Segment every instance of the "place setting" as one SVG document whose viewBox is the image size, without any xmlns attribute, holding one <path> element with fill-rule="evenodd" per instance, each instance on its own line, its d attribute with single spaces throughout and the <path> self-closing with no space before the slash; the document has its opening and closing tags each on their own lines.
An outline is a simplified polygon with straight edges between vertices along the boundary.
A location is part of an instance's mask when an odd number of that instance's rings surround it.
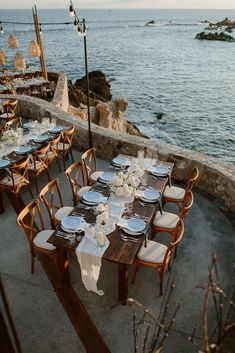
<svg viewBox="0 0 235 353">
<path fill-rule="evenodd" d="M 131 163 L 131 162 L 127 157 L 123 156 L 119 156 L 115 157 L 111 162 L 111 165 L 117 169 L 125 169 L 132 164 Z"/>
<path fill-rule="evenodd" d="M 81 202 L 86 205 L 89 206 L 93 207 L 96 206 L 101 203 L 105 204 L 106 203 L 108 198 L 104 196 L 99 192 L 93 191 L 88 191 L 84 193 L 82 197 Z"/>
<path fill-rule="evenodd" d="M 157 202 L 159 205 L 159 209 L 162 214 L 162 195 L 159 191 L 149 188 L 148 189 L 142 190 L 137 190 L 135 194 L 135 196 L 139 198 L 139 202 L 142 206 L 151 207 L 153 207 Z"/>
<path fill-rule="evenodd" d="M 86 223 L 83 217 L 79 216 L 67 216 L 62 220 L 60 225 L 58 227 L 55 234 L 57 237 L 61 237 L 66 240 L 68 240 L 72 243 L 75 243 L 75 241 L 80 241 L 84 235 L 84 227 Z"/>
</svg>

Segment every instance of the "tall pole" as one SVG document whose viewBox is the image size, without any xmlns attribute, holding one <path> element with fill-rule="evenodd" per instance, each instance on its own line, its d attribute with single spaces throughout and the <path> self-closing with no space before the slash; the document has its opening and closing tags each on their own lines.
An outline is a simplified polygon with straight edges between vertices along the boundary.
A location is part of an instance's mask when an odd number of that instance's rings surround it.
<svg viewBox="0 0 235 353">
<path fill-rule="evenodd" d="M 85 20 L 84 18 L 81 24 L 80 21 L 76 11 L 73 5 L 73 4 L 72 0 L 70 0 L 70 5 L 69 9 L 70 13 L 70 17 L 75 16 L 75 19 L 74 24 L 77 28 L 77 31 L 79 35 L 83 36 L 84 40 L 84 51 L 85 63 L 86 83 L 87 105 L 88 126 L 88 130 L 89 148 L 92 148 L 93 144 L 92 143 L 91 122 L 90 109 L 89 88 L 89 82 L 88 63 L 87 53 L 86 26 Z"/>
<path fill-rule="evenodd" d="M 48 79 L 47 72 L 46 68 L 44 52 L 43 48 L 42 39 L 42 35 L 40 29 L 39 19 L 38 17 L 36 5 L 35 4 L 33 9 L 32 7 L 33 17 L 34 23 L 36 36 L 37 42 L 40 48 L 40 62 L 42 75 L 47 82 Z"/>
<path fill-rule="evenodd" d="M 88 66 L 87 51 L 86 32 L 86 28 L 85 19 L 83 19 L 83 28 L 84 36 L 83 34 L 84 42 L 84 49 L 85 63 L 86 81 L 87 102 L 88 123 L 88 130 L 89 144 L 89 148 L 92 148 L 92 142 L 91 125 L 90 108 L 89 89 L 89 77 Z"/>
</svg>

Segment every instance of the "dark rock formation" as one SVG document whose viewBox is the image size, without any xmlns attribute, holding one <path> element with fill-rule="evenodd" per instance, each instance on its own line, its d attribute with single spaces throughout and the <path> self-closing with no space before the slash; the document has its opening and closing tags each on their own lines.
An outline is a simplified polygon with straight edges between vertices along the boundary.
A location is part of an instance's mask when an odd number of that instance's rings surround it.
<svg viewBox="0 0 235 353">
<path fill-rule="evenodd" d="M 235 41 L 235 38 L 229 35 L 222 32 L 218 34 L 217 32 L 213 33 L 209 32 L 209 33 L 203 31 L 203 32 L 198 33 L 195 38 L 201 40 L 211 40 L 224 41 L 231 42 Z"/>
<path fill-rule="evenodd" d="M 158 120 L 161 120 L 164 116 L 165 118 L 166 114 L 162 112 L 155 112 L 154 114 Z"/>
<path fill-rule="evenodd" d="M 209 23 L 208 28 L 207 26 L 206 30 L 218 30 L 216 29 L 220 28 L 224 26 L 228 26 L 226 27 L 230 30 L 227 31 L 234 29 L 235 27 L 235 21 L 230 20 L 227 16 L 224 20 L 214 23 L 210 22 Z"/>
<path fill-rule="evenodd" d="M 94 96 L 93 99 L 105 100 L 109 100 L 111 99 L 110 86 L 109 82 L 108 82 L 105 74 L 101 71 L 100 70 L 96 70 L 89 73 L 89 80 L 90 94 Z M 75 86 L 84 90 L 86 90 L 86 77 L 77 80 L 75 84 Z"/>
</svg>

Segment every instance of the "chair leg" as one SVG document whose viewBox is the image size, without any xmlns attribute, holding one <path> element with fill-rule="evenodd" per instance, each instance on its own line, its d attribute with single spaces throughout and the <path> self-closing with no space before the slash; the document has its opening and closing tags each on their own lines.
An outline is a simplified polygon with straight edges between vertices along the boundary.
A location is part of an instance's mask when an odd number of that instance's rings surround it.
<svg viewBox="0 0 235 353">
<path fill-rule="evenodd" d="M 139 266 L 136 262 L 133 275 L 132 280 L 132 284 L 134 284 L 136 279 L 137 272 L 139 271 Z"/>
<path fill-rule="evenodd" d="M 163 286 L 164 272 L 159 272 L 160 282 L 160 293 L 159 293 L 161 297 L 163 294 Z"/>
<path fill-rule="evenodd" d="M 38 175 L 36 175 L 35 180 L 36 186 L 36 190 L 37 196 L 39 194 L 39 190 L 38 179 Z"/>
<path fill-rule="evenodd" d="M 73 163 L 74 163 L 74 159 L 72 149 L 71 147 L 70 152 L 71 158 Z"/>
<path fill-rule="evenodd" d="M 31 250 L 31 274 L 34 274 L 35 262 L 35 255 L 34 250 Z"/>
</svg>

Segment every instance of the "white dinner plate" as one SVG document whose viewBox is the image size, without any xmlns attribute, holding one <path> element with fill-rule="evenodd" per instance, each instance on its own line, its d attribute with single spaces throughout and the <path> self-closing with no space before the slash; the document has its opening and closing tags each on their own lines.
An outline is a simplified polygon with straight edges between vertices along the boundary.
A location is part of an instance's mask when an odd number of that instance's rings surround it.
<svg viewBox="0 0 235 353">
<path fill-rule="evenodd" d="M 48 135 L 41 135 L 37 136 L 34 140 L 34 142 L 38 143 L 42 143 L 47 141 L 51 139 L 52 137 Z"/>
<path fill-rule="evenodd" d="M 32 152 L 32 147 L 28 146 L 19 146 L 14 152 L 17 154 L 21 155 L 22 154 L 27 154 Z"/>
<path fill-rule="evenodd" d="M 27 122 L 23 124 L 23 127 L 27 129 L 29 129 L 35 126 L 35 122 Z"/>
<path fill-rule="evenodd" d="M 49 130 L 50 133 L 54 133 L 54 134 L 62 132 L 64 130 L 63 126 L 56 126 Z"/>
<path fill-rule="evenodd" d="M 124 232 L 130 235 L 137 235 L 135 236 L 140 235 L 144 234 L 142 233 L 144 232 L 134 232 L 124 227 L 123 230 Z"/>
<path fill-rule="evenodd" d="M 0 168 L 4 168 L 8 167 L 11 163 L 11 161 L 2 159 L 1 161 L 0 159 Z"/>
<path fill-rule="evenodd" d="M 161 193 L 157 191 L 151 189 L 147 189 L 146 191 L 145 189 L 140 197 L 141 200 L 147 202 L 155 202 L 161 198 Z"/>
<path fill-rule="evenodd" d="M 130 164 L 130 162 L 126 157 L 122 156 L 118 156 L 112 160 L 112 163 L 117 166 L 129 166 Z"/>
<path fill-rule="evenodd" d="M 82 198 L 85 203 L 93 204 L 97 204 L 102 202 L 104 198 L 103 195 L 97 192 L 93 191 L 88 191 L 84 193 Z"/>
<path fill-rule="evenodd" d="M 128 230 L 132 232 L 139 233 L 143 232 L 146 227 L 146 223 L 141 219 L 137 218 L 131 218 L 127 220 L 125 229 Z"/>
<path fill-rule="evenodd" d="M 75 231 L 81 229 L 81 228 L 84 224 L 84 222 L 85 222 L 83 218 L 78 216 L 68 216 L 62 219 L 61 225 L 65 231 L 66 230 L 67 232 L 71 231 Z"/>
<path fill-rule="evenodd" d="M 162 166 L 158 165 L 160 166 L 156 166 L 152 169 L 152 173 L 155 175 L 160 176 L 167 176 L 169 174 L 170 170 L 170 168 L 166 166 Z"/>
<path fill-rule="evenodd" d="M 116 174 L 111 172 L 104 172 L 100 175 L 99 180 L 102 182 L 109 183 L 107 182 L 113 181 L 113 180 L 116 176 Z"/>
</svg>

